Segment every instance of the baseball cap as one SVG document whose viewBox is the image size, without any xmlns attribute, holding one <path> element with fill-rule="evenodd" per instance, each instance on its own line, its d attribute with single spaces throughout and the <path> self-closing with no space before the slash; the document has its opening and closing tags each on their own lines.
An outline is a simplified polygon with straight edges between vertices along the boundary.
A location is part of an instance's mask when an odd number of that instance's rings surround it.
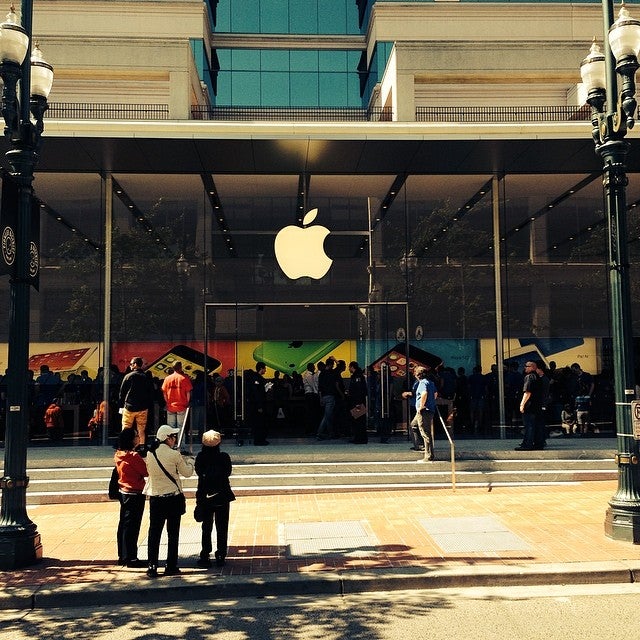
<svg viewBox="0 0 640 640">
<path fill-rule="evenodd" d="M 167 439 L 171 435 L 176 435 L 180 432 L 176 427 L 172 427 L 168 425 L 161 425 L 157 431 L 156 436 L 158 440 L 163 441 Z"/>
</svg>

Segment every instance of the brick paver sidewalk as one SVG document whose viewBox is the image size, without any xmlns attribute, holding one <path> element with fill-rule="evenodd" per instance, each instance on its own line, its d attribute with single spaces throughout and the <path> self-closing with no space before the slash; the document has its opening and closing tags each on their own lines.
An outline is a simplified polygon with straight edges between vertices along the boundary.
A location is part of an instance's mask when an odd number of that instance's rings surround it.
<svg viewBox="0 0 640 640">
<path fill-rule="evenodd" d="M 566 563 L 640 560 L 640 546 L 607 539 L 603 527 L 607 504 L 616 489 L 615 482 L 590 482 L 571 485 L 482 489 L 387 491 L 245 496 L 232 503 L 227 566 L 208 570 L 212 575 L 305 574 L 321 572 L 418 567 L 441 568 L 485 565 L 514 566 L 536 563 Z M 144 569 L 124 569 L 117 566 L 115 538 L 118 508 L 116 503 L 41 505 L 28 510 L 42 537 L 45 559 L 34 567 L 0 573 L 0 586 L 7 588 L 89 583 L 136 583 L 145 580 Z M 189 501 L 187 514 L 182 519 L 180 561 L 184 576 L 208 573 L 196 567 L 200 531 L 192 516 L 193 501 Z M 145 512 L 139 556 L 145 557 L 147 517 Z"/>
</svg>

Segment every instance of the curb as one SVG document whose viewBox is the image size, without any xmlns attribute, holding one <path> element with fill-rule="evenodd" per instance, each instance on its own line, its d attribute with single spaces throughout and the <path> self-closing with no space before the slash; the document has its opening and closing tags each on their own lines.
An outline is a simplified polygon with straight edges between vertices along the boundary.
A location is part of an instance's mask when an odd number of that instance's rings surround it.
<svg viewBox="0 0 640 640">
<path fill-rule="evenodd" d="M 279 596 L 288 595 L 344 595 L 380 591 L 415 590 L 502 586 L 570 585 L 591 584 L 618 584 L 633 583 L 640 579 L 640 561 L 628 562 L 597 562 L 538 564 L 507 566 L 480 565 L 449 568 L 410 567 L 401 569 L 382 569 L 366 571 L 332 572 L 308 574 L 258 574 L 250 576 L 233 576 L 187 575 L 140 582 L 80 583 L 65 585 L 45 584 L 31 588 L 19 587 L 6 589 L 0 593 L 0 603 L 3 609 L 47 609 L 84 606 L 100 606 L 137 603 L 154 603 L 227 598 Z"/>
</svg>

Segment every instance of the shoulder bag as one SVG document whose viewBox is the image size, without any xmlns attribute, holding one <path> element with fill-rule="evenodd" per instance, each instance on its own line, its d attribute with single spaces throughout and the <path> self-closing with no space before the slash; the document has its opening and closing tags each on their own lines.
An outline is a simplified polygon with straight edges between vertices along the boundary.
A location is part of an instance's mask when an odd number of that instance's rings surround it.
<svg viewBox="0 0 640 640">
<path fill-rule="evenodd" d="M 176 486 L 179 492 L 178 496 L 176 498 L 177 502 L 179 498 L 179 509 L 180 515 L 186 514 L 186 499 L 184 494 L 181 490 L 180 487 L 174 477 L 169 474 L 157 457 L 156 451 L 151 451 L 158 465 L 163 472 Z"/>
<path fill-rule="evenodd" d="M 118 472 L 116 467 L 113 467 L 112 474 L 109 482 L 108 489 L 108 496 L 110 500 L 120 500 L 119 479 Z"/>
</svg>

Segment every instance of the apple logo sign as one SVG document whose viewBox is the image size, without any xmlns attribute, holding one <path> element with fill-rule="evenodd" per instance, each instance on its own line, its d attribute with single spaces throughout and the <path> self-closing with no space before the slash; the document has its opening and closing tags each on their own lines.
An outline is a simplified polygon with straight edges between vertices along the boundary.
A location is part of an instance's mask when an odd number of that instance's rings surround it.
<svg viewBox="0 0 640 640">
<path fill-rule="evenodd" d="M 276 259 L 281 269 L 288 278 L 293 279 L 308 277 L 315 279 L 320 279 L 325 276 L 332 264 L 333 260 L 327 256 L 324 250 L 324 241 L 331 231 L 322 225 L 311 225 L 318 213 L 318 209 L 314 208 L 306 213 L 303 220 L 302 226 L 290 225 L 280 230 L 276 236 L 274 246 Z"/>
</svg>

